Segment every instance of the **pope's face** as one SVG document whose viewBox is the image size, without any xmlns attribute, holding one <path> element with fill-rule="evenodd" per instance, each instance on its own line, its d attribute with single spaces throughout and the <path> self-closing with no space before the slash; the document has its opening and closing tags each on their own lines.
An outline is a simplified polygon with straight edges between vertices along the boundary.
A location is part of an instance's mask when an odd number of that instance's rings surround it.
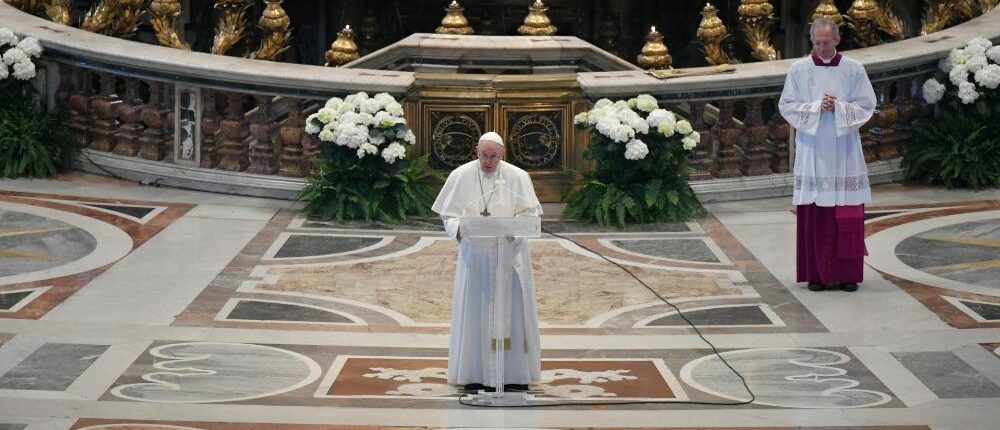
<svg viewBox="0 0 1000 430">
<path fill-rule="evenodd" d="M 480 167 L 484 173 L 491 174 L 496 171 L 497 168 L 504 155 L 504 148 L 500 145 L 491 141 L 480 141 L 477 147 L 477 156 L 480 163 Z"/>
<path fill-rule="evenodd" d="M 836 47 L 840 40 L 834 36 L 833 30 L 829 27 L 823 26 L 819 26 L 814 31 L 812 39 L 814 50 L 821 58 L 828 59 L 832 57 L 836 54 Z"/>
</svg>

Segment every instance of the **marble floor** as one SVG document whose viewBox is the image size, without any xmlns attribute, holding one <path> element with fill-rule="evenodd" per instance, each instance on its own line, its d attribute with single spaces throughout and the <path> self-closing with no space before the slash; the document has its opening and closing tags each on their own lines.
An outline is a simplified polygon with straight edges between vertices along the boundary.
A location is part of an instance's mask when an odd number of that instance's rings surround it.
<svg viewBox="0 0 1000 430">
<path fill-rule="evenodd" d="M 867 212 L 865 280 L 859 292 L 812 292 L 794 281 L 794 209 L 787 198 L 710 204 L 704 220 L 617 231 L 549 220 L 545 224 L 574 242 L 547 235 L 531 243 L 542 332 L 542 382 L 532 385 L 533 404 L 563 406 L 532 409 L 471 408 L 458 403 L 459 391 L 446 383 L 448 324 L 456 249 L 434 221 L 395 225 L 336 224 L 301 218 L 300 203 L 145 187 L 91 175 L 69 174 L 54 180 L 0 180 L 0 429 L 295 429 L 526 428 L 835 429 L 1000 429 L 1000 191 L 972 192 L 894 184 L 877 187 Z M 738 406 L 696 405 L 684 402 L 738 403 L 749 399 L 743 385 L 677 313 L 620 270 L 583 248 L 587 247 L 627 267 L 694 321 L 730 364 L 743 374 L 756 397 L 752 404 Z M 594 406 L 593 402 L 630 402 L 626 405 Z"/>
</svg>

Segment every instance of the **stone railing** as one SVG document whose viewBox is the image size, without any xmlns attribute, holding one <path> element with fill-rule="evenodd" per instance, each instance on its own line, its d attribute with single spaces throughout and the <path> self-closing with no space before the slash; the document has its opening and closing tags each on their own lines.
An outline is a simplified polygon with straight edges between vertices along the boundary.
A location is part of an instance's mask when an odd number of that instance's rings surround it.
<svg viewBox="0 0 1000 430">
<path fill-rule="evenodd" d="M 414 72 L 322 67 L 268 62 L 184 51 L 112 38 L 58 25 L 0 3 L 0 24 L 19 34 L 39 38 L 46 50 L 41 91 L 50 107 L 64 111 L 71 131 L 87 148 L 79 166 L 86 170 L 188 188 L 239 194 L 291 198 L 301 188 L 312 157 L 318 152 L 318 142 L 302 132 L 303 118 L 328 97 L 359 91 L 384 92 L 406 98 L 408 119 L 418 115 L 411 107 L 420 103 Z M 669 107 L 688 116 L 704 138 L 691 158 L 693 186 L 705 201 L 791 194 L 789 127 L 774 111 L 791 60 L 737 65 L 735 73 L 659 80 L 640 71 L 576 72 L 579 94 L 592 101 L 602 97 L 625 98 L 641 93 L 651 93 Z M 926 113 L 920 99 L 920 85 L 949 50 L 979 35 L 1000 42 L 1000 12 L 994 12 L 931 35 L 845 53 L 865 65 L 879 96 L 879 115 L 863 129 L 863 144 L 873 183 L 899 179 L 899 162 L 912 122 Z M 564 153 L 578 154 L 586 139 L 568 139 L 563 135 Z"/>
</svg>

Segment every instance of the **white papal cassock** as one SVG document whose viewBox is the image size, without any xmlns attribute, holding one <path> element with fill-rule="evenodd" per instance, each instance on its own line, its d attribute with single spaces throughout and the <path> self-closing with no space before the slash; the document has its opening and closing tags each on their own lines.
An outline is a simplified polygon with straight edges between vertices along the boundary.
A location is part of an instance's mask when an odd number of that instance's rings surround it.
<svg viewBox="0 0 1000 430">
<path fill-rule="evenodd" d="M 448 371 L 448 383 L 463 385 L 474 383 L 489 384 L 496 376 L 491 374 L 490 355 L 495 353 L 491 346 L 501 343 L 493 341 L 490 324 L 492 288 L 496 267 L 496 241 L 492 239 L 470 239 L 461 237 L 453 295 Z M 461 218 L 480 216 L 485 209 L 493 216 L 540 216 L 542 212 L 529 176 L 524 170 L 502 161 L 494 173 L 487 175 L 482 172 L 477 159 L 452 170 L 432 209 L 442 217 L 447 232 L 451 238 L 458 240 Z M 510 301 L 509 333 L 504 333 L 505 359 L 504 384 L 524 384 L 540 380 L 540 343 L 533 277 L 527 239 L 514 239 L 513 270 Z"/>
<path fill-rule="evenodd" d="M 866 166 L 861 146 L 859 128 L 871 118 L 876 106 L 876 97 L 865 70 L 860 63 L 837 53 L 830 62 L 824 62 L 815 54 L 797 61 L 790 67 L 779 103 L 780 113 L 796 131 L 795 150 L 793 204 L 798 205 L 814 204 L 823 207 L 864 204 L 870 202 L 871 198 Z M 821 106 L 825 92 L 837 96 L 834 112 L 823 112 Z"/>
</svg>

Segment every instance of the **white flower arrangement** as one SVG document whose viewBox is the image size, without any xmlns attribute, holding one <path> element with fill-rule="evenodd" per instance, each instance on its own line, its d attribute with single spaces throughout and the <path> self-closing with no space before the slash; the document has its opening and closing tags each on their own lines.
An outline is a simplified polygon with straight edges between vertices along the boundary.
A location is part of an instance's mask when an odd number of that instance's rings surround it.
<svg viewBox="0 0 1000 430">
<path fill-rule="evenodd" d="M 994 46 L 989 39 L 978 37 L 969 41 L 964 47 L 951 50 L 946 58 L 941 59 L 938 65 L 940 70 L 947 74 L 947 81 L 944 85 L 935 78 L 929 78 L 922 86 L 923 99 L 930 104 L 934 104 L 942 100 L 947 92 L 946 83 L 952 84 L 958 90 L 954 93 L 963 104 L 972 104 L 982 96 L 985 90 L 996 90 L 1000 85 L 1000 46 Z"/>
<path fill-rule="evenodd" d="M 616 143 L 625 144 L 625 158 L 631 160 L 645 159 L 649 152 L 649 147 L 642 140 L 643 135 L 657 133 L 668 138 L 680 133 L 684 149 L 690 151 L 700 142 L 700 137 L 687 120 L 677 120 L 676 115 L 668 110 L 659 108 L 656 99 L 648 94 L 642 94 L 626 101 L 620 100 L 614 102 L 608 99 L 599 99 L 590 111 L 578 114 L 574 118 L 574 123 L 580 126 L 591 126 L 600 134 Z"/>
<path fill-rule="evenodd" d="M 32 60 L 41 57 L 43 50 L 37 39 L 29 37 L 20 40 L 14 32 L 6 28 L 0 28 L 0 74 L 0 81 L 10 78 L 25 81 L 32 79 L 36 76 L 36 66 Z"/>
<path fill-rule="evenodd" d="M 369 155 L 380 156 L 387 163 L 391 164 L 406 157 L 408 147 L 416 144 L 416 137 L 407 125 L 402 106 L 391 94 L 381 93 L 371 98 L 365 91 L 349 95 L 342 99 L 335 97 L 327 101 L 323 107 L 306 119 L 305 133 L 317 136 L 319 140 L 355 150 L 358 158 L 362 159 Z"/>
</svg>

